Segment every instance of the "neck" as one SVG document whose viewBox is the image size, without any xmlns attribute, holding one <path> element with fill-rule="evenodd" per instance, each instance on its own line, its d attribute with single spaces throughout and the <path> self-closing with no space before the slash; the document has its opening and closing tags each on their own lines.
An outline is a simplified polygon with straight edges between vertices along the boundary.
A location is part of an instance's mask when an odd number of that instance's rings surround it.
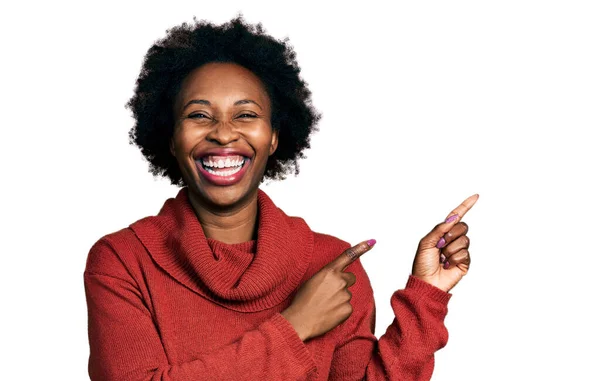
<svg viewBox="0 0 600 381">
<path fill-rule="evenodd" d="M 188 194 L 190 202 L 200 222 L 206 237 L 230 244 L 245 242 L 255 239 L 255 234 L 258 210 L 257 191 L 252 194 L 247 200 L 242 201 L 233 208 L 224 209 L 207 205 L 194 196 L 188 188 Z"/>
</svg>

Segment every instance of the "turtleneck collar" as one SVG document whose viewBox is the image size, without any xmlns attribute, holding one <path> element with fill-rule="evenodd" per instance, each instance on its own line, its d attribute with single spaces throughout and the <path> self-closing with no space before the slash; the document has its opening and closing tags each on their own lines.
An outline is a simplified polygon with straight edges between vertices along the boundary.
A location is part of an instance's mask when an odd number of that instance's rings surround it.
<svg viewBox="0 0 600 381">
<path fill-rule="evenodd" d="M 228 244 L 212 239 L 207 239 L 189 200 L 187 187 L 183 187 L 174 198 L 167 199 L 158 215 L 141 219 L 130 226 L 155 262 L 171 276 L 193 291 L 228 309 L 245 312 L 253 312 L 268 309 L 282 302 L 299 286 L 311 260 L 313 251 L 313 233 L 302 218 L 288 216 L 274 204 L 264 191 L 258 190 L 258 221 L 257 240 L 236 244 Z"/>
</svg>

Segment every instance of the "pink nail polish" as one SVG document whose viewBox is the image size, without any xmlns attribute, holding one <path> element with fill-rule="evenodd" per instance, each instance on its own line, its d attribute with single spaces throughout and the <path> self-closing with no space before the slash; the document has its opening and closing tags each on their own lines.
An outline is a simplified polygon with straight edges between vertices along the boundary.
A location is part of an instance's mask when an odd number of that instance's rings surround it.
<svg viewBox="0 0 600 381">
<path fill-rule="evenodd" d="M 441 254 L 440 257 L 440 263 L 444 263 L 446 260 L 446 258 L 444 254 Z"/>
<path fill-rule="evenodd" d="M 445 244 L 446 242 L 443 236 L 437 243 L 436 246 L 437 249 L 442 248 Z"/>
<path fill-rule="evenodd" d="M 447 261 L 445 261 L 443 267 L 444 269 L 448 269 L 450 267 L 450 263 Z"/>
<path fill-rule="evenodd" d="M 374 244 L 376 243 L 376 240 L 375 239 L 371 239 L 367 241 L 367 245 L 371 247 L 375 245 Z"/>
<path fill-rule="evenodd" d="M 455 221 L 458 217 L 458 214 L 455 214 L 447 218 L 445 222 L 448 223 Z"/>
</svg>

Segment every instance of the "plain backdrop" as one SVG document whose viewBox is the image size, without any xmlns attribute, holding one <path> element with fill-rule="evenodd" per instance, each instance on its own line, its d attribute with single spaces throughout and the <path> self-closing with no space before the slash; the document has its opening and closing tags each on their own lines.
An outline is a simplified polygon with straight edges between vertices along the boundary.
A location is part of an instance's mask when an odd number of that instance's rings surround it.
<svg viewBox="0 0 600 381">
<path fill-rule="evenodd" d="M 130 99 L 146 50 L 171 27 L 196 18 L 222 23 L 241 13 L 249 23 L 261 22 L 268 33 L 279 39 L 288 37 L 322 118 L 298 177 L 261 186 L 286 213 L 303 217 L 313 229 L 354 243 L 375 237 L 379 244 L 362 259 L 376 293 L 378 338 L 394 318 L 389 299 L 395 290 L 405 287 L 418 241 L 470 194 L 480 193 L 480 199 L 464 219 L 470 226 L 472 269 L 453 291 L 446 323 L 450 334 L 448 345 L 437 353 L 433 380 L 600 380 L 597 364 L 600 325 L 598 276 L 600 211 L 599 193 L 600 5 L 594 1 L 518 1 L 324 2 L 203 1 L 121 2 L 5 2 L 0 8 L 0 58 L 2 195 L 0 264 L 2 380 L 87 380 L 88 338 L 83 273 L 89 248 L 96 240 L 143 217 L 156 214 L 166 199 L 175 196 L 178 189 L 163 179 L 153 179 L 140 152 L 127 141 L 133 119 L 124 105 Z"/>
</svg>

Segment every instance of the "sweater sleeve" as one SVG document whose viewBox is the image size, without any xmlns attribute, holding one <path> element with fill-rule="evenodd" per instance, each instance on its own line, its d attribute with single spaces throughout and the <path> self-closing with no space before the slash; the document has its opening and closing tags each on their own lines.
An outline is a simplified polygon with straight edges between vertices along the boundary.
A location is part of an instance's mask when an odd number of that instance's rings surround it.
<svg viewBox="0 0 600 381">
<path fill-rule="evenodd" d="M 100 241 L 92 247 L 84 275 L 84 282 L 88 313 L 88 330 L 90 349 L 88 371 L 91 380 L 115 381 L 136 380 L 159 380 L 166 381 L 199 380 L 278 379 L 301 380 L 308 379 L 317 369 L 310 352 L 289 322 L 278 312 L 254 329 L 244 333 L 238 340 L 188 362 L 175 364 L 169 362 L 151 313 L 135 280 L 127 271 L 110 245 Z M 103 264 L 104 273 L 100 273 L 96 263 L 110 262 L 110 273 L 106 272 L 107 266 Z M 102 257 L 101 262 L 92 258 Z"/>
<path fill-rule="evenodd" d="M 374 336 L 375 326 L 375 306 L 373 292 L 367 275 L 358 259 L 346 270 L 355 274 L 357 278 L 355 285 L 349 289 L 352 293 L 353 313 L 340 332 L 340 338 L 333 356 L 329 380 L 430 380 L 434 366 L 434 352 L 446 346 L 448 334 L 443 322 L 447 312 L 447 305 L 451 295 L 410 275 L 405 289 L 396 291 L 391 298 L 391 304 L 395 317 L 379 340 Z"/>
</svg>

